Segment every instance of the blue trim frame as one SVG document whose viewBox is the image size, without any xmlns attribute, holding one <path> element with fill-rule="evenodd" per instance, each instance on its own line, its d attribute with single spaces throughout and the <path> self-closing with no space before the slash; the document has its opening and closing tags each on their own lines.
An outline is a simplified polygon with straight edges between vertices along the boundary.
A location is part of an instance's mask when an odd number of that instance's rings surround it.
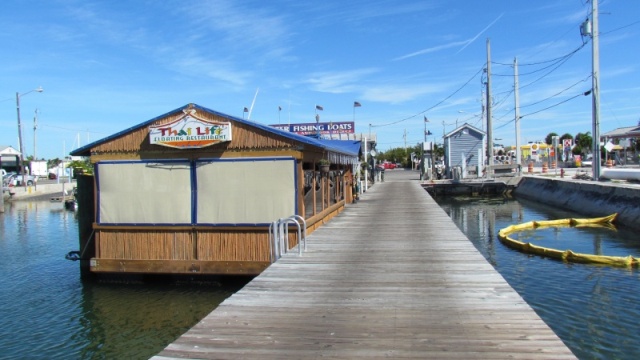
<svg viewBox="0 0 640 360">
<path fill-rule="evenodd" d="M 293 197 L 295 214 L 299 214 L 299 209 L 297 195 L 299 190 L 298 186 L 298 182 L 300 174 L 297 171 L 297 159 L 286 156 L 284 157 L 237 158 L 222 159 L 220 158 L 203 158 L 195 160 L 181 159 L 128 160 L 118 161 L 113 160 L 101 161 L 94 164 L 94 170 L 96 185 L 96 202 L 97 208 L 96 223 L 102 226 L 193 226 L 216 227 L 260 227 L 269 226 L 271 223 L 197 223 L 197 180 L 196 171 L 199 163 L 224 162 L 288 161 L 291 161 L 293 167 L 294 181 Z M 190 168 L 191 204 L 190 208 L 191 216 L 191 223 L 102 223 L 100 217 L 100 202 L 101 196 L 99 170 L 99 165 L 118 164 L 147 164 L 156 162 L 161 163 L 173 163 L 188 164 Z"/>
<path fill-rule="evenodd" d="M 187 159 L 156 159 L 152 160 L 126 160 L 120 161 L 112 160 L 100 161 L 94 164 L 94 172 L 96 180 L 96 204 L 97 206 L 96 223 L 102 226 L 191 226 L 193 222 L 191 223 L 102 223 L 100 217 L 100 206 L 101 192 L 100 190 L 99 165 L 118 164 L 146 164 L 159 162 L 164 163 L 175 163 L 188 164 L 191 168 L 191 162 Z M 190 174 L 191 178 L 193 178 L 193 174 Z M 193 204 L 193 198 L 191 202 Z M 191 179 L 192 183 L 193 179 Z"/>
<path fill-rule="evenodd" d="M 295 158 L 291 157 L 262 157 L 258 158 L 230 158 L 226 159 L 218 158 L 202 158 L 194 161 L 194 173 L 198 163 L 225 162 L 244 162 L 267 161 L 291 161 L 293 166 L 294 182 L 293 201 L 294 199 L 294 210 L 295 214 L 299 214 L 298 200 L 297 202 L 298 186 L 298 177 L 299 175 L 296 168 L 297 162 Z M 269 226 L 271 223 L 196 223 L 197 215 L 194 210 L 195 217 L 193 223 L 198 226 L 223 227 L 242 227 L 240 226 L 250 227 Z"/>
</svg>

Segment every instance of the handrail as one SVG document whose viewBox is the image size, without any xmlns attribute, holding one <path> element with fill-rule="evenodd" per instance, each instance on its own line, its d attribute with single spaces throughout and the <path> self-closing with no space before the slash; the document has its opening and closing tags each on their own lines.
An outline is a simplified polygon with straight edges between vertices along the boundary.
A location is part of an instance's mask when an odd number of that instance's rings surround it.
<svg viewBox="0 0 640 360">
<path fill-rule="evenodd" d="M 289 224 L 296 224 L 298 235 L 298 255 L 302 257 L 303 249 L 303 245 L 306 252 L 307 248 L 306 240 L 307 228 L 307 224 L 305 220 L 302 216 L 296 214 L 286 218 L 281 218 L 271 223 L 269 227 L 269 242 L 271 258 L 272 263 L 278 260 L 282 255 L 288 253 Z"/>
<path fill-rule="evenodd" d="M 299 247 L 301 243 L 304 242 L 304 249 L 306 252 L 307 248 L 306 236 L 307 234 L 307 224 L 305 219 L 300 215 L 299 215 L 295 214 L 297 215 L 292 215 L 291 217 L 300 219 L 304 225 L 304 226 L 302 229 L 303 233 L 301 239 L 299 233 Z"/>
<path fill-rule="evenodd" d="M 302 235 L 301 226 L 297 219 L 296 220 L 296 215 L 294 215 L 290 217 L 285 219 L 281 219 L 280 225 L 283 230 L 284 230 L 284 234 L 283 241 L 288 241 L 288 226 L 285 226 L 292 222 L 296 225 L 298 232 L 298 246 L 299 250 L 298 252 L 300 257 L 302 254 L 302 242 L 303 240 Z M 288 251 L 288 246 L 285 247 L 285 253 L 287 249 Z M 306 234 L 306 229 L 305 232 Z"/>
<path fill-rule="evenodd" d="M 269 243 L 270 251 L 271 263 L 273 263 L 278 260 L 279 256 L 278 257 L 279 251 L 279 242 L 277 232 L 277 221 L 275 221 L 270 224 L 269 229 Z"/>
</svg>

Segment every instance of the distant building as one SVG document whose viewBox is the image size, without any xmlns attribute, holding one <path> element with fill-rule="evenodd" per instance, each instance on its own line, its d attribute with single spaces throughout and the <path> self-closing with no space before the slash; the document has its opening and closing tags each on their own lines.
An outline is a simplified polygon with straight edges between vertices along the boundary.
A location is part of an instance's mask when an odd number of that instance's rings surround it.
<svg viewBox="0 0 640 360">
<path fill-rule="evenodd" d="M 0 145 L 0 167 L 8 172 L 19 172 L 20 155 L 19 151 L 10 146 L 4 145 Z"/>
<path fill-rule="evenodd" d="M 485 142 L 486 134 L 485 132 L 466 123 L 450 132 L 444 136 L 444 152 L 446 172 L 447 177 L 456 179 L 456 175 L 464 178 L 471 172 L 478 174 L 484 164 L 484 160 L 486 152 Z"/>
</svg>

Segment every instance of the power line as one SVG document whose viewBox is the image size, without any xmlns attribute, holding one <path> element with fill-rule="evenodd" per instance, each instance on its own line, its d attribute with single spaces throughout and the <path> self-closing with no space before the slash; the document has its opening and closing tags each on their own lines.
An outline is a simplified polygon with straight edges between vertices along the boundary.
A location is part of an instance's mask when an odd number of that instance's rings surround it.
<svg viewBox="0 0 640 360">
<path fill-rule="evenodd" d="M 563 104 L 581 96 L 586 96 L 590 94 L 591 90 L 586 91 L 586 92 L 579 94 L 555 104 L 539 110 L 528 114 L 522 115 L 521 114 L 520 119 L 545 111 Z M 515 121 L 515 118 L 496 128 L 497 129 L 501 128 L 509 124 L 514 121 Z"/>
<path fill-rule="evenodd" d="M 371 125 L 371 127 L 383 127 L 396 124 L 416 117 L 417 116 L 422 115 L 440 105 L 452 97 L 460 91 L 465 87 L 480 73 L 485 69 L 486 62 L 472 77 L 459 88 L 449 95 L 434 105 L 427 109 L 406 118 L 389 123 L 377 125 Z"/>
<path fill-rule="evenodd" d="M 576 98 L 581 96 L 585 96 L 589 95 L 591 92 L 590 90 L 580 94 L 578 94 L 570 98 L 564 100 L 556 104 L 550 106 L 531 113 L 523 115 L 519 118 L 522 118 L 536 114 L 547 110 L 558 106 Z"/>
<path fill-rule="evenodd" d="M 640 21 L 636 21 L 636 22 L 631 23 L 627 25 L 615 29 L 605 32 L 600 32 L 600 35 L 609 34 L 613 32 L 621 30 L 625 28 L 630 27 L 634 25 L 640 24 Z"/>
<path fill-rule="evenodd" d="M 566 54 L 559 57 L 547 60 L 545 60 L 533 63 L 518 63 L 518 66 L 532 66 L 544 64 L 552 62 L 556 62 L 564 59 L 571 56 L 583 48 L 586 44 L 584 43 L 577 48 L 573 50 Z M 513 67 L 513 63 L 501 63 L 492 61 L 492 64 L 501 65 L 512 67 Z M 503 76 L 509 76 L 507 75 L 500 75 Z M 523 75 L 528 75 L 526 74 L 520 74 Z M 553 63 L 552 65 L 549 66 L 553 66 Z"/>
<path fill-rule="evenodd" d="M 557 93 L 546 98 L 533 103 L 521 106 L 519 107 L 521 108 L 533 106 L 548 100 L 557 96 L 574 87 L 580 84 L 581 83 L 586 81 L 591 78 L 591 74 L 585 78 L 564 89 Z"/>
</svg>

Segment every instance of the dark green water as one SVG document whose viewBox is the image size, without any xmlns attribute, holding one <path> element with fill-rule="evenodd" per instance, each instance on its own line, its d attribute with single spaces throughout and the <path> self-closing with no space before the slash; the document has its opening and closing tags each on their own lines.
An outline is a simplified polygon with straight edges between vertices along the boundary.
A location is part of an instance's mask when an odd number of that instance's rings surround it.
<svg viewBox="0 0 640 360">
<path fill-rule="evenodd" d="M 246 284 L 248 278 L 179 278 L 157 277 L 153 279 L 121 278 L 98 282 L 84 282 L 80 280 L 79 263 L 64 259 L 66 252 L 78 249 L 78 231 L 75 213 L 64 210 L 62 204 L 46 202 L 17 202 L 6 205 L 4 214 L 0 214 L 0 277 L 2 284 L 0 295 L 0 359 L 147 359 L 156 354 L 210 312 L 222 301 Z"/>
<path fill-rule="evenodd" d="M 640 273 L 637 269 L 617 268 L 580 264 L 570 264 L 555 260 L 524 254 L 506 247 L 499 241 L 497 234 L 500 229 L 513 224 L 535 220 L 548 220 L 583 216 L 534 203 L 500 198 L 439 198 L 438 202 L 476 247 L 580 359 L 640 359 Z M 519 233 L 512 236 L 538 245 L 586 253 L 619 256 L 640 256 L 640 238 L 635 231 L 618 227 L 615 231 L 603 229 L 577 228 L 546 229 L 542 231 Z"/>
<path fill-rule="evenodd" d="M 213 278 L 156 278 L 152 281 L 114 280 L 107 282 L 81 282 L 77 263 L 63 259 L 67 252 L 78 249 L 78 233 L 75 213 L 63 210 L 61 204 L 45 202 L 19 202 L 6 205 L 6 213 L 0 216 L 0 277 L 2 284 L 0 295 L 0 359 L 146 359 L 156 354 L 245 284 L 248 279 Z M 496 237 L 500 228 L 519 222 L 580 216 L 532 203 L 501 199 L 470 199 L 454 198 L 440 201 L 441 205 L 484 255 L 552 328 L 580 359 L 640 359 L 640 273 L 636 270 L 566 263 L 523 254 L 505 247 Z M 568 245 L 583 252 L 603 252 L 609 255 L 640 255 L 640 247 L 636 233 L 620 228 L 616 231 L 589 229 L 565 229 L 526 234 L 527 241 L 539 241 L 560 246 Z"/>
</svg>

